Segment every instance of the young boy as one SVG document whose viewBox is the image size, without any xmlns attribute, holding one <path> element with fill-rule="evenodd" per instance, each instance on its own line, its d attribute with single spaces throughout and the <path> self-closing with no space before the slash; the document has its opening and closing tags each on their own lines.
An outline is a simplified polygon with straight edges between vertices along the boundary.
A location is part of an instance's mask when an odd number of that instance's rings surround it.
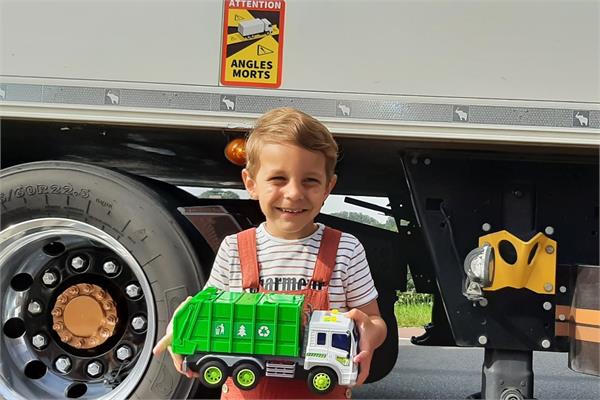
<svg viewBox="0 0 600 400">
<path fill-rule="evenodd" d="M 247 141 L 247 164 L 242 173 L 243 182 L 252 199 L 257 200 L 267 220 L 257 228 L 226 237 L 219 248 L 207 285 L 230 291 L 254 290 L 270 292 L 305 294 L 305 303 L 314 309 L 336 309 L 346 312 L 356 322 L 360 335 L 360 351 L 353 360 L 361 365 L 357 383 L 362 384 L 368 375 L 373 351 L 383 343 L 387 332 L 385 323 L 380 316 L 375 289 L 362 245 L 354 236 L 334 230 L 313 222 L 335 184 L 338 177 L 334 174 L 338 148 L 332 136 L 325 126 L 305 113 L 289 108 L 279 108 L 268 112 L 259 118 Z M 223 387 L 222 398 L 315 398 L 302 380 L 295 380 L 264 377 L 252 391 L 240 391 L 229 379 Z M 167 348 L 170 352 L 171 334 L 169 326 L 167 334 L 159 341 L 154 350 L 156 356 Z M 340 387 L 328 394 L 317 398 L 349 398 L 349 391 Z M 182 373 L 182 357 L 171 353 L 176 369 Z M 198 375 L 188 371 L 186 375 L 191 378 Z"/>
</svg>

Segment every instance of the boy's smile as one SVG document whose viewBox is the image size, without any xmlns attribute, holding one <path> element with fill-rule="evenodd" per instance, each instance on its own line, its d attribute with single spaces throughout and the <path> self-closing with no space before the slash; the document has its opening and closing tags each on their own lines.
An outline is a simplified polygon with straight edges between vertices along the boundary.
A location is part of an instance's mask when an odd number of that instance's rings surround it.
<svg viewBox="0 0 600 400">
<path fill-rule="evenodd" d="M 266 218 L 266 226 L 269 233 L 276 237 L 284 239 L 299 239 L 310 235 L 316 230 L 314 219 L 319 212 L 325 200 L 336 182 L 336 175 L 327 180 L 325 157 L 322 153 L 308 150 L 292 144 L 285 144 L 265 143 L 262 147 L 256 176 L 252 177 L 245 168 L 242 172 L 242 177 L 248 191 L 253 199 L 257 199 Z"/>
</svg>

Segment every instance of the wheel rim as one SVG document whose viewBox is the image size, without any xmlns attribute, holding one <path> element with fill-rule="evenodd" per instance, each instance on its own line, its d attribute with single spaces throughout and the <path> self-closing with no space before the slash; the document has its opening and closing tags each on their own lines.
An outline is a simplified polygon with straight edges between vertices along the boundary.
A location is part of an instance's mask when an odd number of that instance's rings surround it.
<svg viewBox="0 0 600 400">
<path fill-rule="evenodd" d="M 328 374 L 324 373 L 318 373 L 314 376 L 313 381 L 313 386 L 320 391 L 323 391 L 328 389 L 331 385 L 331 379 Z"/>
<path fill-rule="evenodd" d="M 210 384 L 217 384 L 222 380 L 223 376 L 223 374 L 220 368 L 216 366 L 212 366 L 208 368 L 207 368 L 204 373 L 204 379 Z"/>
<path fill-rule="evenodd" d="M 40 398 L 86 397 L 95 399 L 124 398 L 130 395 L 138 385 L 150 361 L 152 344 L 156 329 L 156 320 L 153 297 L 150 285 L 140 265 L 124 246 L 107 233 L 81 221 L 59 218 L 41 218 L 13 225 L 0 232 L 0 274 L 13 279 L 3 279 L 0 283 L 1 302 L 0 306 L 3 328 L 0 344 L 3 359 L 0 365 L 0 397 L 21 399 Z M 63 335 L 73 334 L 63 325 L 53 324 L 50 312 L 61 294 L 70 293 L 71 287 L 97 283 L 112 294 L 118 307 L 127 311 L 119 313 L 118 330 L 109 333 L 109 341 L 100 345 L 86 342 L 84 347 L 77 341 L 64 342 Z M 116 277 L 103 274 L 93 257 L 100 256 L 118 259 L 120 270 Z M 79 272 L 69 265 L 76 253 L 89 255 L 92 264 Z M 116 284 L 121 279 L 127 279 L 140 290 L 137 299 L 124 292 L 124 288 Z M 55 272 L 59 283 L 48 286 L 43 278 L 47 271 Z M 76 324 L 65 319 L 66 327 L 75 331 Z M 45 337 L 47 345 L 39 347 L 38 335 Z M 65 356 L 72 364 L 68 369 L 63 362 Z M 136 316 L 143 324 L 132 324 Z M 94 357 L 84 356 L 84 350 Z M 49 249 L 55 245 L 56 254 Z"/>
<path fill-rule="evenodd" d="M 238 372 L 237 377 L 237 381 L 241 386 L 245 387 L 249 387 L 253 385 L 256 379 L 256 375 L 255 374 L 252 370 L 248 369 L 243 369 Z"/>
</svg>

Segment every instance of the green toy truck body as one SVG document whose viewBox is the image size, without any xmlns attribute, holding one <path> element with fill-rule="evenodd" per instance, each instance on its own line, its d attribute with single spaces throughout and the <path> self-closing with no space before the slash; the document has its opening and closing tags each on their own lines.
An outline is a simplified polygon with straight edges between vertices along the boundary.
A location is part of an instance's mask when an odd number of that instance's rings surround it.
<svg viewBox="0 0 600 400">
<path fill-rule="evenodd" d="M 262 376 L 289 378 L 307 377 L 307 384 L 316 393 L 323 394 L 331 391 L 336 384 L 349 385 L 355 383 L 359 367 L 352 361 L 358 350 L 358 336 L 352 320 L 336 311 L 313 311 L 307 326 L 302 328 L 304 296 L 298 295 L 233 292 L 222 291 L 214 288 L 206 288 L 187 302 L 175 316 L 173 322 L 173 352 L 185 356 L 184 367 L 199 372 L 201 382 L 207 387 L 220 387 L 229 374 L 240 389 L 249 390 L 255 387 Z"/>
</svg>

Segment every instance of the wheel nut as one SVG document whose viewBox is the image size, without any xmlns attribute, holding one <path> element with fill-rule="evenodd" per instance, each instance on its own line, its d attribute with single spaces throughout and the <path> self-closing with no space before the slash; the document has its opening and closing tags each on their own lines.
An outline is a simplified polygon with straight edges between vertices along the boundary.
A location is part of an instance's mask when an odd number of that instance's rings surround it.
<svg viewBox="0 0 600 400">
<path fill-rule="evenodd" d="M 138 297 L 141 293 L 141 288 L 135 284 L 131 284 L 126 287 L 126 295 L 127 293 L 128 297 L 133 298 Z"/>
<path fill-rule="evenodd" d="M 120 347 L 119 347 L 116 352 L 117 359 L 121 361 L 124 361 L 130 358 L 132 354 L 132 352 L 129 346 L 124 345 Z"/>
<path fill-rule="evenodd" d="M 45 347 L 46 346 L 48 342 L 46 337 L 42 334 L 35 334 L 37 335 L 33 336 L 32 341 L 33 346 L 37 348 L 37 349 L 41 349 Z"/>
<path fill-rule="evenodd" d="M 87 366 L 86 370 L 88 375 L 92 377 L 97 377 L 102 373 L 103 369 L 103 368 L 102 364 L 98 361 L 91 361 Z"/>
<path fill-rule="evenodd" d="M 137 316 L 133 318 L 131 324 L 134 330 L 139 331 L 143 330 L 145 328 L 146 324 L 146 319 L 142 316 Z"/>
<path fill-rule="evenodd" d="M 41 313 L 42 311 L 42 307 L 40 303 L 36 301 L 31 301 L 28 306 L 28 310 L 30 313 L 35 315 Z"/>
<path fill-rule="evenodd" d="M 113 261 L 108 261 L 103 264 L 103 268 L 104 272 L 110 275 L 113 275 L 117 273 L 119 268 L 117 264 Z"/>
<path fill-rule="evenodd" d="M 47 286 L 52 286 L 58 281 L 58 277 L 55 273 L 50 271 L 46 271 L 43 275 L 42 278 L 42 282 Z"/>
<path fill-rule="evenodd" d="M 58 371 L 62 373 L 67 373 L 70 371 L 71 367 L 71 361 L 68 357 L 64 356 L 60 356 L 55 362 L 55 366 Z"/>
<path fill-rule="evenodd" d="M 71 261 L 71 265 L 73 269 L 78 271 L 86 267 L 86 260 L 80 256 L 75 256 Z"/>
</svg>

